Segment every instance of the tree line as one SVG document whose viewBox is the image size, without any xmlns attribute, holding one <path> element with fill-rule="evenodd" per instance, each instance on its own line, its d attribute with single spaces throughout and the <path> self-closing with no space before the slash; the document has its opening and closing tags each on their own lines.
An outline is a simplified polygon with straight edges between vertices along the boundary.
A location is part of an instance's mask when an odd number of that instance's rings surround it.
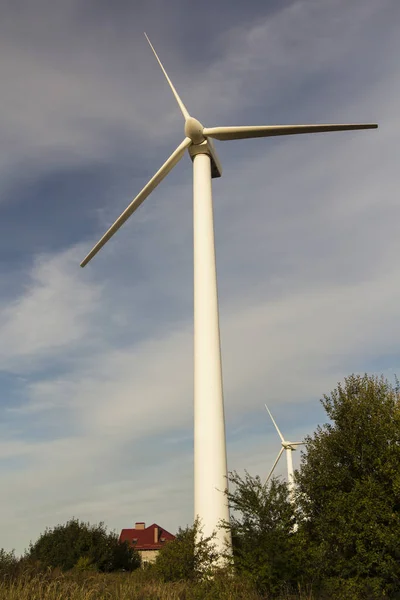
<svg viewBox="0 0 400 600">
<path fill-rule="evenodd" d="M 227 556 L 228 567 L 216 575 L 214 569 L 216 555 L 212 537 L 198 542 L 201 522 L 179 530 L 175 539 L 161 550 L 154 565 L 146 567 L 147 576 L 166 582 L 187 580 L 194 582 L 207 579 L 220 582 L 224 578 L 232 584 L 233 578 L 239 578 L 261 598 L 310 598 L 356 600 L 400 599 L 400 389 L 397 379 L 394 385 L 383 377 L 367 375 L 350 375 L 321 401 L 328 418 L 312 435 L 306 438 L 300 466 L 295 475 L 296 488 L 293 502 L 290 496 L 286 482 L 274 477 L 266 485 L 257 475 L 230 473 L 230 492 L 226 491 L 232 515 L 230 524 L 221 522 L 221 527 L 230 528 L 233 544 L 233 557 Z M 35 561 L 47 567 L 57 567 L 63 570 L 132 571 L 140 567 L 140 556 L 127 544 L 119 544 L 117 535 L 106 531 L 104 524 L 93 526 L 73 519 L 66 524 L 46 530 L 19 561 Z M 0 574 L 16 566 L 18 561 L 13 554 L 0 551 Z"/>
</svg>

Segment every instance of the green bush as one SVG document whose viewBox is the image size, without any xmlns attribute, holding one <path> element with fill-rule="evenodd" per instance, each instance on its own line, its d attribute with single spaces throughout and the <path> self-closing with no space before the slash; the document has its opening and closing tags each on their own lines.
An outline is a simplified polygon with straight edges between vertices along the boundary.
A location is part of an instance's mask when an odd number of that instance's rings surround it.
<svg viewBox="0 0 400 600">
<path fill-rule="evenodd" d="M 97 567 L 93 563 L 91 558 L 87 556 L 81 556 L 78 560 L 74 568 L 78 571 L 82 572 L 91 571 L 97 571 Z"/>
<path fill-rule="evenodd" d="M 231 530 L 233 546 L 233 563 L 236 571 L 250 580 L 261 593 L 278 595 L 282 590 L 297 589 L 300 562 L 295 530 L 295 510 L 289 499 L 287 484 L 273 478 L 269 484 L 263 484 L 258 476 L 253 477 L 246 471 L 244 478 L 233 472 L 228 475 L 233 491 L 227 493 L 232 514 L 230 525 L 224 524 Z"/>
<path fill-rule="evenodd" d="M 213 570 L 217 555 L 214 546 L 213 540 L 214 536 L 206 537 L 202 537 L 200 523 L 198 518 L 192 527 L 180 528 L 175 539 L 164 546 L 158 555 L 154 567 L 154 573 L 164 581 L 195 580 L 201 578 L 211 570 Z"/>
<path fill-rule="evenodd" d="M 19 567 L 19 560 L 16 558 L 14 550 L 7 553 L 2 547 L 0 550 L 0 580 L 9 579 L 14 577 L 17 575 Z"/>
<path fill-rule="evenodd" d="M 140 567 L 140 558 L 137 552 L 126 543 L 119 543 L 116 533 L 108 533 L 103 523 L 92 526 L 76 519 L 72 519 L 65 524 L 46 529 L 35 544 L 31 543 L 25 558 L 31 561 L 38 561 L 45 567 L 58 567 L 64 571 L 76 568 L 80 570 L 96 570 L 107 572 L 124 569 L 130 571 Z"/>
</svg>

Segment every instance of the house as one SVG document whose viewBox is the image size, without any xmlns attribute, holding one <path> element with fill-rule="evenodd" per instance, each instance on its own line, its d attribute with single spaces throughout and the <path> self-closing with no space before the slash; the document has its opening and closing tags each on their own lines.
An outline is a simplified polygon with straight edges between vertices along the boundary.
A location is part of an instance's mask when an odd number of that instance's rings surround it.
<svg viewBox="0 0 400 600">
<path fill-rule="evenodd" d="M 136 522 L 134 529 L 122 529 L 119 539 L 120 542 L 128 541 L 138 551 L 141 556 L 143 566 L 144 564 L 154 562 L 158 553 L 164 544 L 175 539 L 175 536 L 154 523 L 146 528 L 144 522 Z"/>
</svg>

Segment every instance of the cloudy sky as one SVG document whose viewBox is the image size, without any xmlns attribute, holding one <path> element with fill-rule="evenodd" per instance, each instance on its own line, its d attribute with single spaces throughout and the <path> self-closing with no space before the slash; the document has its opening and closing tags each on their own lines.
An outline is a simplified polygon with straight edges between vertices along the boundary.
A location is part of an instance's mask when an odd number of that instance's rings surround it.
<svg viewBox="0 0 400 600">
<path fill-rule="evenodd" d="M 65 0 L 3 2 L 0 11 L 0 434 L 0 547 L 21 552 L 46 528 L 75 516 L 93 522 L 103 521 L 117 531 L 138 521 L 155 522 L 173 532 L 193 519 L 193 332 L 191 163 L 186 157 L 95 259 L 82 271 L 78 263 L 183 138 L 183 119 L 142 32 L 146 30 L 190 112 L 208 126 L 223 125 L 378 121 L 378 131 L 334 133 L 216 144 L 225 174 L 213 183 L 229 468 L 266 476 L 280 446 L 263 404 L 268 403 L 286 437 L 300 439 L 326 420 L 318 399 L 351 372 L 400 373 L 400 307 L 398 146 L 400 77 L 399 0 L 284 0 L 235 2 L 138 0 L 116 2 Z"/>
</svg>

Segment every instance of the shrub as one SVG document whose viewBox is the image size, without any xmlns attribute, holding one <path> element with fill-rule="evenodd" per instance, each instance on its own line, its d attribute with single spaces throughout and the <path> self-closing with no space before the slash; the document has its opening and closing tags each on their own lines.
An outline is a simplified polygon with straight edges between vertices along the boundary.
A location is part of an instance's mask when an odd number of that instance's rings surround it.
<svg viewBox="0 0 400 600">
<path fill-rule="evenodd" d="M 125 542 L 119 544 L 118 537 L 115 533 L 108 533 L 103 523 L 91 526 L 87 523 L 81 522 L 76 519 L 72 519 L 64 525 L 58 525 L 52 529 L 46 529 L 35 544 L 31 544 L 25 557 L 31 561 L 39 561 L 44 567 L 58 567 L 64 571 L 77 567 L 81 570 L 91 569 L 107 572 L 124 569 L 130 571 L 140 566 L 140 558 L 137 552 Z"/>
</svg>

